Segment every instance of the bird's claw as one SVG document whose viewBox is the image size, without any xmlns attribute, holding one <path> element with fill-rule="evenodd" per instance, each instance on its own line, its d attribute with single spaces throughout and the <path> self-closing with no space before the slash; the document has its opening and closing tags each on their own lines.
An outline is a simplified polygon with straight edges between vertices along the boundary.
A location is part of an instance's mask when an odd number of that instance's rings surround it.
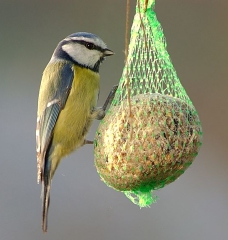
<svg viewBox="0 0 228 240">
<path fill-rule="evenodd" d="M 90 144 L 94 144 L 94 141 L 88 140 L 85 139 L 83 145 Z"/>
</svg>

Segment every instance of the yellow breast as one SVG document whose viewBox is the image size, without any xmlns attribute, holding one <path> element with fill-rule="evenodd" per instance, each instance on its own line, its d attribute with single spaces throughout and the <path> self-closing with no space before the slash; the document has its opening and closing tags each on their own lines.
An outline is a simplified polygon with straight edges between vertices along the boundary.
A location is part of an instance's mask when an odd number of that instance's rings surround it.
<svg viewBox="0 0 228 240">
<path fill-rule="evenodd" d="M 91 115 L 91 110 L 96 107 L 98 94 L 99 90 L 99 74 L 87 69 L 76 66 L 74 66 L 74 77 L 71 90 L 64 108 L 61 112 L 57 121 L 54 131 L 53 139 L 53 143 L 56 149 L 55 153 L 60 157 L 63 157 L 82 145 L 85 136 L 92 122 Z"/>
</svg>

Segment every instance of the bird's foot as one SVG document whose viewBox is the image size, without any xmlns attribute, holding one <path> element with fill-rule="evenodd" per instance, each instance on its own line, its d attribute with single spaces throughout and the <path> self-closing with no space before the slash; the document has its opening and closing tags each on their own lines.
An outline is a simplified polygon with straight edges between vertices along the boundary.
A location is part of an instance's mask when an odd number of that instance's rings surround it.
<svg viewBox="0 0 228 240">
<path fill-rule="evenodd" d="M 88 140 L 85 139 L 83 145 L 90 144 L 94 144 L 94 141 Z"/>
</svg>

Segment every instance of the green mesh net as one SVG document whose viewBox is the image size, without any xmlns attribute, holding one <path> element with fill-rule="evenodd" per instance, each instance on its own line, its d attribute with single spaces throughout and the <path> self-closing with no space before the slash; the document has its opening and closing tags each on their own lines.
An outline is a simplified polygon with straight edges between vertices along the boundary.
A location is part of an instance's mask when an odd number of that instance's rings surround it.
<svg viewBox="0 0 228 240">
<path fill-rule="evenodd" d="M 147 10 L 144 9 L 145 4 L 144 0 L 138 0 L 136 8 L 136 13 L 132 25 L 128 56 L 118 88 L 115 97 L 107 114 L 100 124 L 95 137 L 95 165 L 102 180 L 109 186 L 124 193 L 132 202 L 142 207 L 148 206 L 156 200 L 152 195 L 153 190 L 161 188 L 177 179 L 192 163 L 199 151 L 201 144 L 202 130 L 198 114 L 186 92 L 180 82 L 172 63 L 169 55 L 166 49 L 166 41 L 161 26 L 156 17 L 154 10 L 155 0 L 149 0 Z"/>
</svg>

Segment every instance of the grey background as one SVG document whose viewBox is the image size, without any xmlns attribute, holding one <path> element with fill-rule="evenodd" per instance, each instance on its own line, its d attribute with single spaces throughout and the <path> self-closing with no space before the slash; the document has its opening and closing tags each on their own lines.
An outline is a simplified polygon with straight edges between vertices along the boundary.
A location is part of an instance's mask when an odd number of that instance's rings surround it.
<svg viewBox="0 0 228 240">
<path fill-rule="evenodd" d="M 99 104 L 103 103 L 111 87 L 118 82 L 122 72 L 124 55 L 125 1 L 121 0 L 47 1 L 33 0 L 0 0 L 0 171 L 0 240 L 36 240 L 40 239 L 55 240 L 67 239 L 94 240 L 141 240 L 223 240 L 228 239 L 228 160 L 227 153 L 228 83 L 227 79 L 228 7 L 228 0 L 157 0 L 156 7 L 157 16 L 163 27 L 168 44 L 168 49 L 177 73 L 199 113 L 203 126 L 204 136 L 203 145 L 199 155 L 191 167 L 175 182 L 156 192 L 160 200 L 149 208 L 141 210 L 127 199 L 124 195 L 109 188 L 100 180 L 93 163 L 93 146 L 85 146 L 62 161 L 56 173 L 52 187 L 48 234 L 43 234 L 41 230 L 41 207 L 40 192 L 41 186 L 36 184 L 35 134 L 37 99 L 41 75 L 57 43 L 66 36 L 74 32 L 81 31 L 93 32 L 101 37 L 116 54 L 105 61 L 101 68 L 101 79 L 102 83 Z M 95 122 L 89 134 L 89 138 L 93 139 L 98 122 Z M 134 13 L 135 1 L 131 0 L 131 21 Z"/>
</svg>

